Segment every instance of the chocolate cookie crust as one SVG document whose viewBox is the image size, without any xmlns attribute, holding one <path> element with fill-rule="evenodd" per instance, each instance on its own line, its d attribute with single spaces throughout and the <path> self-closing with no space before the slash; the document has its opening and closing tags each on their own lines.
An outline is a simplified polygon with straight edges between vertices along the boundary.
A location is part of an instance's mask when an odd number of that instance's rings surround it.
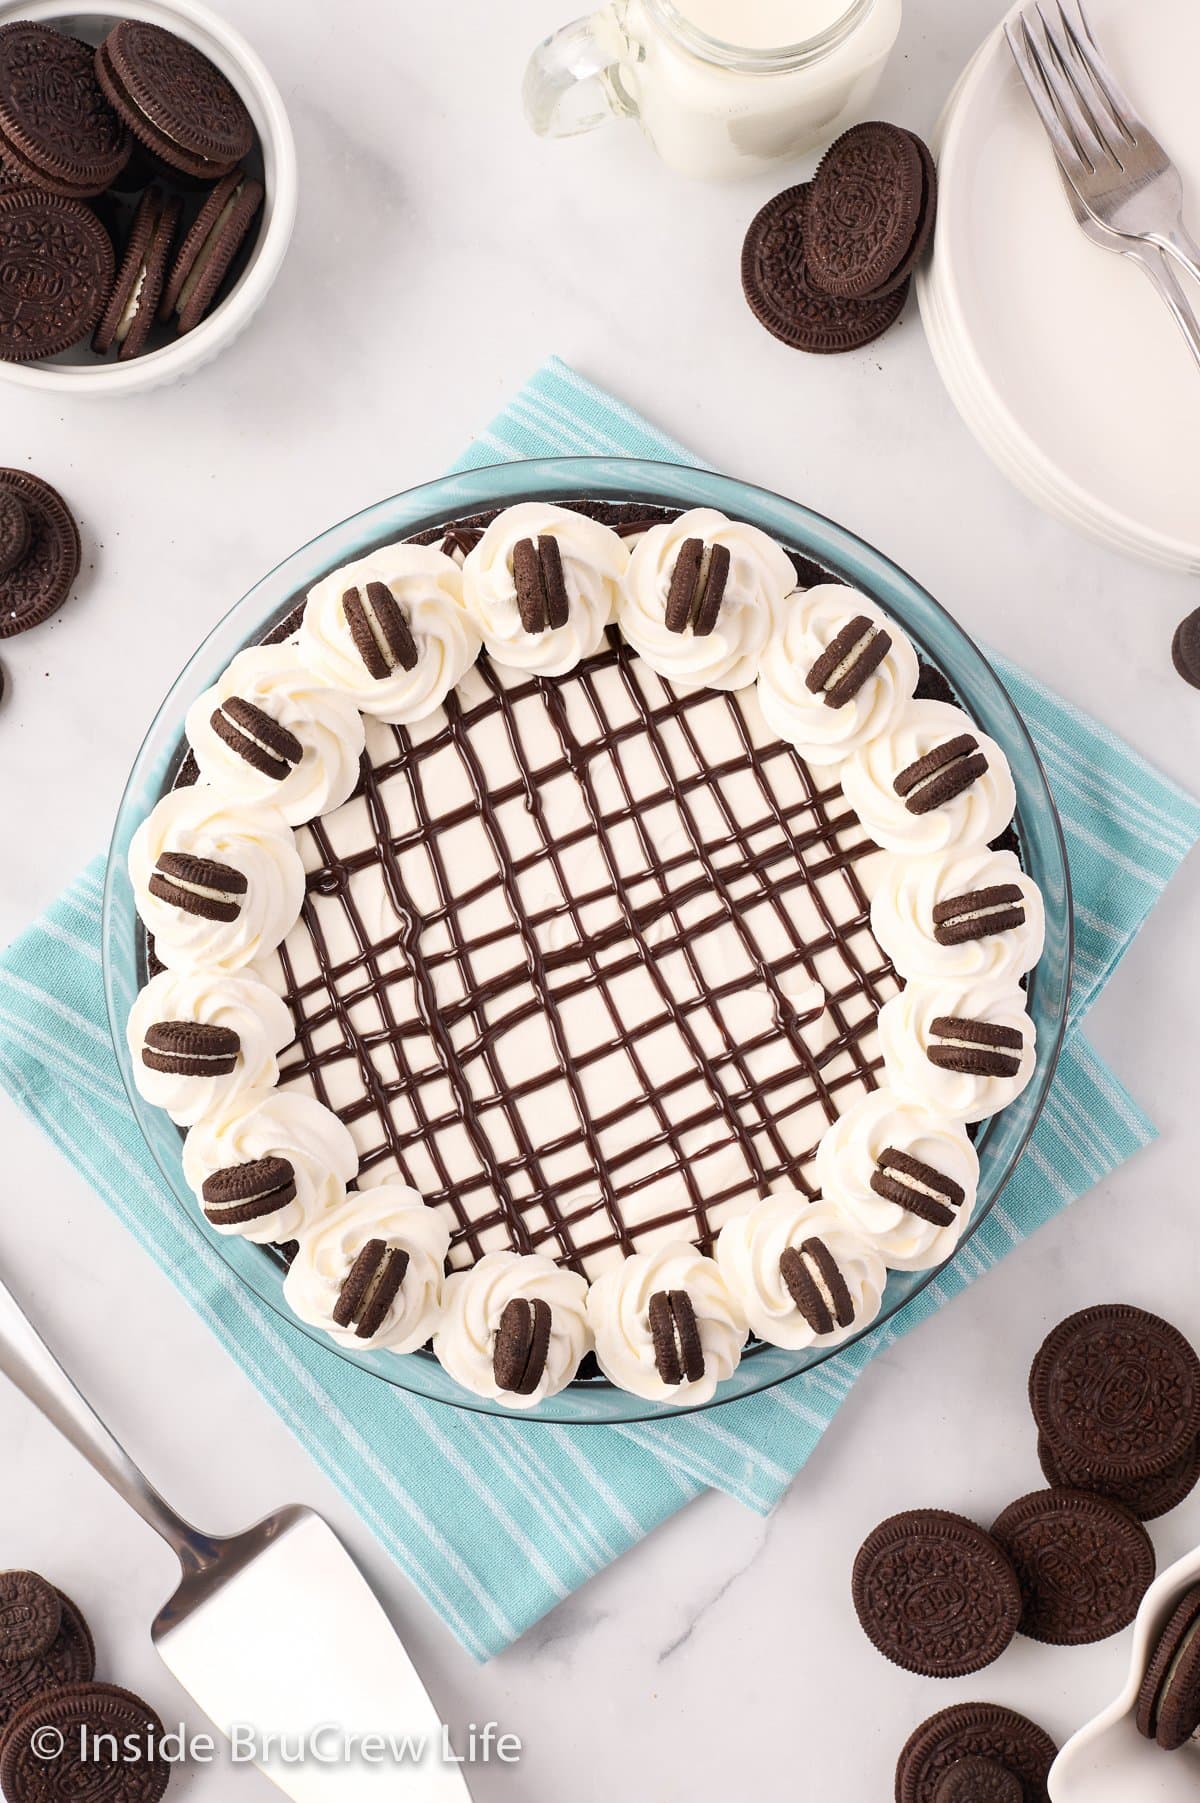
<svg viewBox="0 0 1200 1803">
<path fill-rule="evenodd" d="M 853 1602 L 861 1625 L 880 1653 L 902 1668 L 933 1677 L 961 1677 L 985 1667 L 1004 1651 L 1016 1632 L 1021 1610 L 1021 1596 L 1016 1576 L 1004 1551 L 986 1531 L 966 1518 L 943 1510 L 909 1511 L 887 1519 L 868 1536 L 855 1560 L 852 1581 Z"/>
</svg>

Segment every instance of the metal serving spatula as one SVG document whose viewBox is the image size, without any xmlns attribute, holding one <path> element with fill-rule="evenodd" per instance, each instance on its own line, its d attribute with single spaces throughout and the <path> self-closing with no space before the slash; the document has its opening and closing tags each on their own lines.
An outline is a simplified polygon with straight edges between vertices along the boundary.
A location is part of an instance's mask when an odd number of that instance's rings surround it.
<svg viewBox="0 0 1200 1803">
<path fill-rule="evenodd" d="M 0 1369 L 175 1552 L 182 1566 L 182 1581 L 152 1623 L 152 1639 L 168 1668 L 225 1735 L 238 1731 L 234 1745 L 261 1751 L 253 1762 L 296 1803 L 351 1803 L 398 1796 L 426 1803 L 470 1803 L 461 1768 L 444 1758 L 443 1725 L 379 1601 L 331 1528 L 312 1509 L 296 1505 L 279 1511 L 237 1536 L 218 1539 L 199 1532 L 178 1516 L 139 1471 L 63 1370 L 4 1285 L 0 1282 Z M 311 1750 L 301 1761 L 295 1751 L 307 1742 Z"/>
</svg>

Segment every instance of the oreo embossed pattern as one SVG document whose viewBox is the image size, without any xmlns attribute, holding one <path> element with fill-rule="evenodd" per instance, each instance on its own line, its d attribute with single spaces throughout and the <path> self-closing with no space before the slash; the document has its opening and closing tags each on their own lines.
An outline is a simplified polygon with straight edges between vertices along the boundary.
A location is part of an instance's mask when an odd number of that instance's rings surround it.
<svg viewBox="0 0 1200 1803">
<path fill-rule="evenodd" d="M 196 47 L 158 25 L 121 19 L 97 47 L 49 25 L 18 20 L 0 27 L 0 360 L 30 363 L 64 354 L 126 362 L 194 328 L 227 293 L 245 264 L 266 194 L 258 178 L 262 155 L 249 111 L 227 78 Z M 4 559 L 4 528 L 0 519 L 0 570 Z"/>
<path fill-rule="evenodd" d="M 914 133 L 884 122 L 869 122 L 847 130 L 826 152 L 811 183 L 797 185 L 772 198 L 758 213 L 747 231 L 742 254 L 742 285 L 748 305 L 767 330 L 793 348 L 824 354 L 858 349 L 873 341 L 899 318 L 908 297 L 912 275 L 930 243 L 936 217 L 937 177 L 933 153 Z"/>
<path fill-rule="evenodd" d="M 1103 1639 L 1131 1623 L 1155 1574 L 1155 1552 L 1143 1522 L 1174 1507 L 1190 1493 L 1199 1475 L 1200 1358 L 1176 1327 L 1147 1311 L 1124 1303 L 1079 1310 L 1052 1330 L 1033 1359 L 1028 1392 L 1039 1433 L 1037 1455 L 1051 1486 L 1010 1502 L 988 1529 L 939 1509 L 910 1510 L 881 1524 L 866 1539 L 855 1561 L 852 1588 L 858 1620 L 877 1648 L 896 1664 L 933 1677 L 963 1676 L 998 1656 L 1017 1633 L 1056 1646 L 1080 1645 Z M 1022 1803 L 1044 1798 L 1055 1746 L 1036 1724 L 985 1702 L 943 1710 L 917 1728 L 900 1755 L 896 1776 L 896 1803 Z M 1184 1745 L 1200 1730 L 1200 1591 L 1198 1584 L 1184 1595 L 1152 1643 L 1134 1714 L 1138 1731 L 1168 1751 Z"/>
</svg>

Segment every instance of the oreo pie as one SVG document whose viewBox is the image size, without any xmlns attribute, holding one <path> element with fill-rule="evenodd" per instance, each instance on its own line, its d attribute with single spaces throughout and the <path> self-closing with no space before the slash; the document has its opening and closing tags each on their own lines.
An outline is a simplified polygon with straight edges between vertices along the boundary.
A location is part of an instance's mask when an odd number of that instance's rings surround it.
<svg viewBox="0 0 1200 1803">
<path fill-rule="evenodd" d="M 141 828 L 130 859 L 134 889 L 160 968 L 135 1000 L 128 1031 L 140 1083 L 187 1131 L 185 1171 L 211 1227 L 292 1249 L 285 1294 L 298 1316 L 342 1344 L 404 1358 L 429 1347 L 466 1390 L 528 1408 L 570 1383 L 591 1354 L 611 1381 L 639 1395 L 683 1406 L 707 1402 L 754 1338 L 793 1349 L 838 1345 L 875 1319 L 890 1269 L 924 1270 L 949 1257 L 972 1214 L 979 1169 L 966 1126 L 1010 1102 L 1031 1074 L 1035 1043 L 1021 982 L 1041 953 L 1041 900 L 1014 852 L 989 849 L 1013 819 L 1014 787 L 1001 749 L 953 703 L 915 698 L 921 666 L 905 631 L 870 597 L 814 575 L 760 530 L 706 508 L 681 513 L 531 501 L 378 548 L 321 578 L 274 642 L 247 647 L 188 712 L 191 786 L 167 793 Z"/>
</svg>

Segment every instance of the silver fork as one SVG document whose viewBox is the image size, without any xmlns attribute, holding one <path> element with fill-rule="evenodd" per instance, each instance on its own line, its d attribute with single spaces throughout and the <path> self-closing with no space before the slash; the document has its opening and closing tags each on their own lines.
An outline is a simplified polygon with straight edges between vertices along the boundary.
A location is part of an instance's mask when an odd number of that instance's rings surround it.
<svg viewBox="0 0 1200 1803">
<path fill-rule="evenodd" d="M 1023 14 L 1014 29 L 1013 21 L 1005 22 L 1005 32 L 1014 61 L 1052 145 L 1065 191 L 1078 225 L 1092 243 L 1128 258 L 1146 274 L 1172 314 L 1196 362 L 1200 366 L 1200 324 L 1164 251 L 1157 244 L 1123 234 L 1102 223 L 1090 210 L 1075 178 L 1079 155 L 1059 116 L 1042 58 L 1030 34 Z"/>
<path fill-rule="evenodd" d="M 1189 235 L 1182 219 L 1183 186 L 1178 170 L 1129 100 L 1099 50 L 1079 0 L 1035 0 L 1018 15 L 1022 34 L 1038 64 L 1069 147 L 1060 157 L 1084 205 L 1099 224 L 1126 237 L 1140 239 L 1157 246 L 1200 282 L 1200 248 Z M 1010 21 L 1004 27 L 1011 47 L 1015 35 Z"/>
</svg>

